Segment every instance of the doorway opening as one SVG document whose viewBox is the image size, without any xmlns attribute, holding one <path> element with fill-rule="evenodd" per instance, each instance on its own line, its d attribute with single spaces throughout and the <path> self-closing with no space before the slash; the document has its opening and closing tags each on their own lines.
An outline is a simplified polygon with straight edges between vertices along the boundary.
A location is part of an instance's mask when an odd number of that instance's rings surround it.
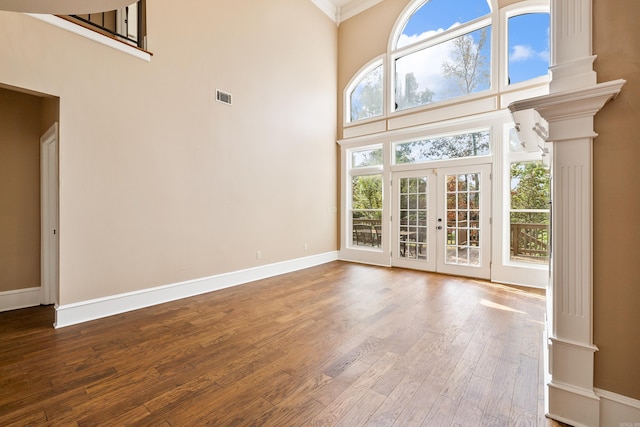
<svg viewBox="0 0 640 427">
<path fill-rule="evenodd" d="M 42 228 L 44 221 L 57 224 L 58 208 L 58 157 L 57 153 L 59 110 L 59 98 L 25 89 L 0 84 L 0 196 L 2 200 L 0 207 L 0 286 L 0 311 L 4 311 L 57 302 L 58 258 L 58 244 L 44 243 Z M 42 162 L 45 158 L 47 166 L 45 170 Z"/>
</svg>

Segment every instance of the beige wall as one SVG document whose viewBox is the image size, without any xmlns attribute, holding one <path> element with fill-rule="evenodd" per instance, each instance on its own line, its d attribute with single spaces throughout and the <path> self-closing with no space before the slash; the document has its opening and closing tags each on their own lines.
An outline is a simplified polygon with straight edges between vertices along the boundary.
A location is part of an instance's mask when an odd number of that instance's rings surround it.
<svg viewBox="0 0 640 427">
<path fill-rule="evenodd" d="M 640 239 L 640 146 L 637 126 L 640 115 L 640 39 L 637 35 L 638 19 L 640 15 L 640 3 L 635 0 L 619 0 L 613 8 L 608 0 L 594 0 L 594 53 L 598 55 L 595 66 L 600 82 L 624 78 L 627 82 L 618 98 L 607 106 L 596 116 L 595 129 L 599 135 L 594 142 L 594 308 L 594 339 L 600 351 L 596 352 L 595 386 L 640 400 L 640 336 L 638 331 L 640 323 L 640 263 L 638 259 L 638 243 Z"/>
<path fill-rule="evenodd" d="M 252 1 L 192 1 L 186 2 L 151 2 L 146 6 L 149 26 L 148 47 L 153 54 L 150 64 L 21 14 L 0 12 L 0 83 L 60 96 L 60 304 L 66 304 L 214 275 L 336 250 L 336 112 L 337 28 L 311 1 L 286 0 Z M 233 93 L 233 107 L 215 101 L 215 88 Z M 256 250 L 262 251 L 262 259 L 256 260 Z"/>
<path fill-rule="evenodd" d="M 0 292 L 40 286 L 40 142 L 40 124 L 37 118 L 41 117 L 41 98 L 0 88 L 0 249 Z"/>
<path fill-rule="evenodd" d="M 640 147 L 635 126 L 640 116 L 640 41 L 636 34 L 637 18 L 640 14 L 640 4 L 635 0 L 623 0 L 611 7 L 609 0 L 594 0 L 594 53 L 598 55 L 596 66 L 599 82 L 623 78 L 627 80 L 621 95 L 596 117 L 596 130 L 600 135 L 594 143 L 594 232 L 594 308 L 595 312 L 594 327 L 595 342 L 601 350 L 596 353 L 595 385 L 605 390 L 640 399 L 640 366 L 637 362 L 640 352 L 640 341 L 637 330 L 640 323 L 640 266 L 637 245 L 640 240 L 640 166 Z M 356 72 L 370 60 L 386 51 L 390 32 L 398 15 L 410 1 L 407 0 L 386 0 L 373 8 L 341 24 L 339 32 L 339 50 L 338 95 L 341 99 L 345 87 Z M 516 1 L 507 0 L 499 2 L 502 7 Z"/>
</svg>

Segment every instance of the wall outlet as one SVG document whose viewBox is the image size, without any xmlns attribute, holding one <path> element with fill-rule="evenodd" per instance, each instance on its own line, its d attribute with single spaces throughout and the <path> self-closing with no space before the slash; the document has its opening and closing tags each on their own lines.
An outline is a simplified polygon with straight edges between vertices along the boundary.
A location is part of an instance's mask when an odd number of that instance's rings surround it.
<svg viewBox="0 0 640 427">
<path fill-rule="evenodd" d="M 308 246 L 307 243 L 304 243 L 303 247 L 304 251 L 307 251 L 308 250 Z"/>
<path fill-rule="evenodd" d="M 256 259 L 260 259 L 262 258 L 262 254 L 261 251 L 256 251 Z"/>
</svg>

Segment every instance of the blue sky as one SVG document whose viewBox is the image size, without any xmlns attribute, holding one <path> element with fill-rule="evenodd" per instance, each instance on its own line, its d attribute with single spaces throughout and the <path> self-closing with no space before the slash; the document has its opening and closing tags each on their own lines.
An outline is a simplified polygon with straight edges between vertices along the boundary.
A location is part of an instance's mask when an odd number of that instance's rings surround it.
<svg viewBox="0 0 640 427">
<path fill-rule="evenodd" d="M 508 46 L 509 52 L 509 76 L 512 84 L 527 80 L 534 77 L 547 74 L 549 63 L 549 14 L 527 14 L 509 18 Z M 489 14 L 491 11 L 486 0 L 431 0 L 421 7 L 412 15 L 403 31 L 403 41 L 399 41 L 399 47 L 411 43 L 431 34 L 448 29 L 455 25 Z"/>
<path fill-rule="evenodd" d="M 549 63 L 549 14 L 526 14 L 513 17 L 509 19 L 508 45 L 509 47 L 509 75 L 511 79 L 511 83 L 517 83 L 528 79 L 534 77 L 547 74 Z"/>
<path fill-rule="evenodd" d="M 407 35 L 415 35 L 424 32 L 425 30 L 446 29 L 450 28 L 454 23 L 463 23 L 481 16 L 487 15 L 490 11 L 488 4 L 485 0 L 431 0 L 414 13 L 404 29 L 403 33 Z"/>
</svg>

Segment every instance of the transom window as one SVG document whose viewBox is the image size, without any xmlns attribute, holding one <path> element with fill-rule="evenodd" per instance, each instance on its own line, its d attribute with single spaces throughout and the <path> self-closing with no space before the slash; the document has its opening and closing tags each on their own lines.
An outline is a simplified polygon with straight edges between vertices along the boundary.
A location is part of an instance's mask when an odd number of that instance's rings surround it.
<svg viewBox="0 0 640 427">
<path fill-rule="evenodd" d="M 421 163 L 431 161 L 481 156 L 490 154 L 490 134 L 489 130 L 456 134 L 452 135 L 433 137 L 394 144 L 395 164 Z"/>
</svg>

